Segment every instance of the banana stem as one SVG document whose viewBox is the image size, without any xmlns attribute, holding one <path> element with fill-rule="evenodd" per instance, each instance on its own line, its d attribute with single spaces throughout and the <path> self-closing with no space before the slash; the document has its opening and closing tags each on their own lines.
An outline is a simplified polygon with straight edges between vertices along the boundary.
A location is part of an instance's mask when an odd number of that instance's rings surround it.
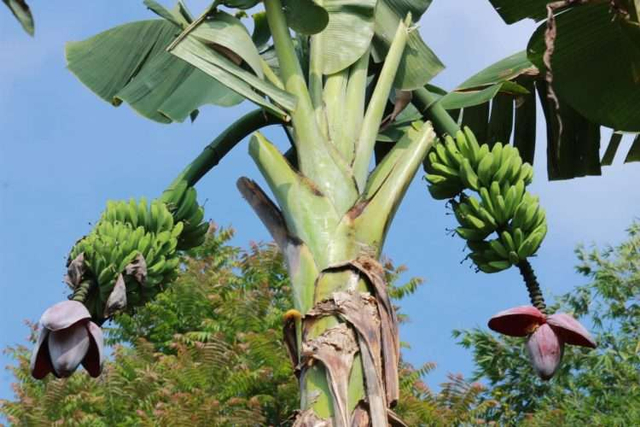
<svg viewBox="0 0 640 427">
<path fill-rule="evenodd" d="M 412 102 L 426 119 L 432 121 L 437 134 L 440 136 L 447 134 L 454 136 L 460 129 L 457 123 L 439 103 L 437 97 L 425 88 L 421 88 L 414 91 Z"/>
<path fill-rule="evenodd" d="M 282 123 L 280 119 L 272 115 L 261 109 L 257 109 L 248 113 L 236 121 L 228 127 L 213 140 L 194 161 L 185 168 L 172 183 L 169 187 L 170 189 L 177 183 L 182 180 L 187 180 L 189 186 L 195 185 L 201 178 L 221 161 L 223 157 L 241 141 L 255 131 L 267 126 Z"/>
<path fill-rule="evenodd" d="M 517 264 L 527 288 L 532 305 L 542 312 L 544 314 L 546 314 L 546 305 L 538 282 L 532 267 L 530 263 L 525 259 Z"/>
</svg>

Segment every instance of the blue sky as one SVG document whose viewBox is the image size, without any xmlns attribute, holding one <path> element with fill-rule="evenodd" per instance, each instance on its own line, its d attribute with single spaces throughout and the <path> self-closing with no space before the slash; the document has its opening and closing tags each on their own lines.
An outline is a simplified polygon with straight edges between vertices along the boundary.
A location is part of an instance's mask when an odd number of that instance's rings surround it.
<svg viewBox="0 0 640 427">
<path fill-rule="evenodd" d="M 65 41 L 80 40 L 124 22 L 153 17 L 139 1 L 121 0 L 58 0 L 54 2 L 31 1 L 36 18 L 36 39 L 24 35 L 6 9 L 0 11 L 0 348 L 25 342 L 28 334 L 23 319 L 37 320 L 45 308 L 67 296 L 62 280 L 66 257 L 75 240 L 87 233 L 109 199 L 159 195 L 167 184 L 222 128 L 253 106 L 246 102 L 234 109 L 205 107 L 194 124 L 161 125 L 142 118 L 126 106 L 114 108 L 87 91 L 65 68 L 63 49 Z M 506 308 L 527 303 L 526 292 L 515 269 L 493 275 L 475 274 L 468 263 L 461 264 L 464 242 L 446 234 L 454 225 L 442 202 L 431 200 L 419 176 L 413 183 L 391 229 L 384 254 L 410 269 L 405 278 L 418 275 L 427 281 L 420 291 L 401 305 L 412 321 L 401 328 L 401 339 L 412 344 L 404 356 L 412 363 L 436 362 L 438 367 L 426 380 L 436 389 L 449 372 L 472 373 L 471 354 L 454 343 L 450 331 L 455 328 L 485 327 L 488 317 Z M 613 167 L 605 168 L 604 176 L 563 182 L 547 182 L 543 159 L 539 157 L 532 191 L 539 195 L 547 212 L 550 231 L 537 257 L 532 261 L 545 291 L 562 294 L 585 280 L 574 273 L 576 243 L 615 244 L 623 239 L 625 229 L 639 213 L 640 203 L 637 187 L 640 177 L 638 164 L 622 165 L 623 154 L 631 143 L 626 137 Z M 420 32 L 448 67 L 434 82 L 449 89 L 486 66 L 523 48 L 535 26 L 531 21 L 512 26 L 504 25 L 487 0 L 456 2 L 437 0 L 421 22 Z M 237 192 L 234 181 L 242 174 L 260 181 L 258 171 L 248 157 L 243 143 L 197 185 L 201 202 L 205 202 L 207 217 L 224 226 L 236 227 L 234 244 L 246 247 L 249 241 L 269 240 L 268 234 Z M 0 374 L 0 398 L 10 398 L 11 375 L 3 370 Z M 284 135 L 268 130 L 266 135 L 285 146 Z M 195 13 L 206 5 L 206 1 L 186 1 Z M 11 362 L 3 353 L 0 366 Z M 543 154 L 542 138 L 537 152 Z M 545 134 L 539 123 L 538 135 Z"/>
</svg>

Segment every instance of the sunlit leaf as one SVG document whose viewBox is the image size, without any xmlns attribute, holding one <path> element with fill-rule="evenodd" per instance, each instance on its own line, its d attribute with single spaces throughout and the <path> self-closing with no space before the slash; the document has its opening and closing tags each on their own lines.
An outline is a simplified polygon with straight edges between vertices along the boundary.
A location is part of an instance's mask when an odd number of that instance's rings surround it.
<svg viewBox="0 0 640 427">
<path fill-rule="evenodd" d="M 495 97 L 500 90 L 502 84 L 495 84 L 493 85 L 481 90 L 465 91 L 453 91 L 449 93 L 440 100 L 440 103 L 444 108 L 449 110 L 475 106 L 486 103 Z"/>
<path fill-rule="evenodd" d="M 69 69 L 91 90 L 104 100 L 117 106 L 124 101 L 130 103 L 131 107 L 145 117 L 163 123 L 183 120 L 203 102 L 215 104 L 230 105 L 236 104 L 243 99 L 213 79 L 208 78 L 192 66 L 166 52 L 166 48 L 181 30 L 167 20 L 149 20 L 130 23 L 113 28 L 81 42 L 69 42 L 66 47 L 66 56 Z"/>
<path fill-rule="evenodd" d="M 477 88 L 484 86 L 493 85 L 507 81 L 511 81 L 523 74 L 532 74 L 537 75 L 539 70 L 528 60 L 526 51 L 522 51 L 509 56 L 491 65 L 468 79 L 458 86 L 455 90 L 461 90 Z"/>
<path fill-rule="evenodd" d="M 295 97 L 238 66 L 222 54 L 191 37 L 186 37 L 172 50 L 172 54 L 186 61 L 222 83 L 222 84 L 255 103 L 271 111 L 275 114 L 283 117 L 287 115 L 284 110 L 268 101 L 263 95 L 267 95 L 287 110 L 291 111 L 295 106 Z"/>
<path fill-rule="evenodd" d="M 185 17 L 176 9 L 171 11 L 167 9 L 163 6 L 157 2 L 153 0 L 144 0 L 144 5 L 159 16 L 171 22 L 175 25 L 179 27 L 186 27 L 189 23 Z"/>
<path fill-rule="evenodd" d="M 324 30 L 312 37 L 319 39 L 319 45 L 322 52 L 322 73 L 327 74 L 333 74 L 351 65 L 363 55 L 370 45 L 374 32 L 374 9 L 376 5 L 376 0 L 318 0 L 317 4 L 328 12 L 328 23 Z"/>
<path fill-rule="evenodd" d="M 225 48 L 235 56 L 231 58 L 233 60 L 238 57 L 248 64 L 253 71 L 258 77 L 262 78 L 263 74 L 258 51 L 249 34 L 244 26 L 238 18 L 224 12 L 216 11 L 191 31 L 188 35 L 207 45 L 221 46 Z"/>
</svg>

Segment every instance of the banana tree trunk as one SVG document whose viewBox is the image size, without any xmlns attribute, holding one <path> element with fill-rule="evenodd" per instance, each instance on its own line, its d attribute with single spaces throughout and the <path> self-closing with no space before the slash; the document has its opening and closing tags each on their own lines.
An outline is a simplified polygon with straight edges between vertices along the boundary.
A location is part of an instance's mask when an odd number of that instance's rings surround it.
<svg viewBox="0 0 640 427">
<path fill-rule="evenodd" d="M 276 199 L 274 203 L 256 183 L 246 178 L 238 180 L 238 188 L 268 229 L 284 255 L 292 285 L 294 308 L 285 315 L 284 336 L 300 385 L 301 405 L 294 426 L 372 426 L 403 425 L 391 411 L 399 396 L 398 372 L 399 344 L 397 319 L 387 293 L 384 270 L 378 262 L 387 231 L 400 202 L 435 137 L 430 123 L 416 123 L 370 174 L 369 168 L 377 135 L 399 62 L 407 41 L 410 18 L 400 23 L 372 95 L 367 103 L 366 92 L 369 51 L 346 70 L 323 78 L 314 50 L 315 42 L 311 39 L 309 88 L 302 73 L 279 0 L 264 0 L 267 18 L 274 42 L 285 89 L 298 98 L 289 123 L 297 156 L 297 170 L 261 133 L 254 133 L 248 149 Z"/>
<path fill-rule="evenodd" d="M 250 153 L 266 179 L 280 207 L 276 206 L 256 183 L 246 178 L 238 180 L 238 188 L 264 223 L 284 254 L 292 284 L 294 309 L 287 313 L 284 326 L 285 340 L 300 383 L 301 397 L 301 410 L 296 421 L 296 426 L 388 426 L 390 419 L 402 426 L 390 409 L 397 401 L 399 348 L 397 319 L 387 293 L 384 270 L 378 261 L 386 233 L 399 203 L 435 137 L 431 125 L 426 123 L 400 143 L 369 177 L 363 190 L 357 194 L 349 207 L 341 211 L 336 208 L 335 200 L 344 200 L 349 197 L 336 192 L 353 192 L 354 180 L 346 181 L 331 194 L 321 190 L 319 185 L 292 167 L 270 142 L 257 132 L 250 142 Z"/>
</svg>

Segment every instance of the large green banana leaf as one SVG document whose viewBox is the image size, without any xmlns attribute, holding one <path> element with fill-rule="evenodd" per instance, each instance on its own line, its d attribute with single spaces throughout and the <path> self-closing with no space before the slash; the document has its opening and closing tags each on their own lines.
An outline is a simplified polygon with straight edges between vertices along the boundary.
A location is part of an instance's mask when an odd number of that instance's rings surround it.
<svg viewBox="0 0 640 427">
<path fill-rule="evenodd" d="M 410 34 L 394 82 L 394 87 L 403 90 L 414 90 L 423 86 L 444 69 L 444 65 L 430 48 L 425 44 L 416 27 Z M 380 62 L 384 59 L 390 46 L 399 23 L 410 12 L 414 23 L 418 22 L 431 3 L 431 0 L 378 0 L 375 12 L 375 34 L 372 53 L 375 61 Z"/>
<path fill-rule="evenodd" d="M 618 0 L 614 3 L 604 1 L 567 3 L 564 9 L 556 8 L 554 36 L 548 38 L 554 47 L 551 62 L 554 92 L 569 106 L 590 121 L 622 131 L 640 132 L 640 111 L 637 107 L 640 103 L 640 0 Z M 489 0 L 507 23 L 512 23 L 525 18 L 543 19 L 546 15 L 546 7 L 550 0 Z M 546 73 L 543 57 L 547 47 L 547 31 L 548 23 L 544 22 L 533 34 L 528 45 L 528 59 Z M 562 3 L 552 2 L 557 5 Z"/>
<path fill-rule="evenodd" d="M 145 117 L 162 123 L 181 122 L 202 104 L 233 105 L 241 102 L 242 98 L 189 64 L 164 51 L 180 31 L 179 27 L 166 20 L 147 20 L 122 25 L 106 31 L 84 41 L 67 43 L 66 54 L 68 67 L 87 87 L 104 100 L 118 106 L 124 101 L 129 103 L 133 109 Z"/>
<path fill-rule="evenodd" d="M 284 117 L 295 108 L 295 97 L 264 79 L 263 74 L 260 55 L 251 37 L 242 23 L 236 18 L 224 12 L 218 11 L 208 12 L 205 19 L 198 19 L 199 24 L 192 28 L 188 28 L 178 37 L 178 42 L 169 47 L 170 53 L 192 65 L 243 96 L 277 115 Z M 237 63 L 240 58 L 251 68 L 253 72 L 248 71 Z M 263 97 L 268 96 L 274 103 Z"/>
<path fill-rule="evenodd" d="M 588 4 L 577 7 L 556 17 L 557 33 L 554 50 L 551 61 L 554 89 L 558 96 L 582 115 L 594 122 L 623 131 L 640 132 L 640 25 L 623 17 L 613 10 L 609 4 Z M 533 34 L 528 47 L 528 57 L 539 69 L 544 70 L 543 57 L 545 50 L 545 38 L 546 24 L 542 24 Z"/>
<path fill-rule="evenodd" d="M 25 31 L 31 35 L 35 34 L 34 33 L 34 21 L 29 7 L 24 0 L 2 0 L 7 6 L 16 18 L 20 23 Z"/>
<path fill-rule="evenodd" d="M 185 7 L 180 2 L 175 10 L 169 11 L 154 1 L 146 1 L 146 5 L 165 19 L 134 22 L 113 28 L 84 41 L 68 43 L 66 49 L 68 67 L 86 86 L 103 99 L 117 106 L 126 101 L 136 111 L 145 117 L 162 123 L 181 122 L 194 113 L 200 105 L 211 104 L 231 107 L 246 98 L 281 116 L 287 115 L 281 107 L 290 110 L 296 105 L 294 98 L 263 79 L 259 55 L 247 31 L 237 18 L 222 12 L 218 12 L 190 31 L 185 39 L 189 44 L 201 46 L 216 58 L 215 72 L 204 71 L 165 51 L 191 20 Z M 233 61 L 245 63 L 251 71 L 246 70 Z M 281 105 L 274 105 L 265 95 Z"/>
<path fill-rule="evenodd" d="M 462 110 L 460 122 L 473 130 L 479 140 L 493 144 L 497 142 L 512 142 L 519 150 L 524 160 L 533 163 L 535 154 L 537 108 L 538 100 L 546 121 L 547 133 L 547 168 L 549 180 L 567 179 L 588 175 L 601 175 L 601 167 L 611 163 L 622 138 L 622 134 L 614 133 L 606 153 L 600 161 L 599 155 L 601 143 L 601 125 L 584 117 L 561 99 L 558 113 L 547 97 L 547 85 L 543 75 L 528 59 L 524 51 L 499 61 L 460 84 L 458 88 L 440 98 L 439 102 L 455 116 Z M 409 123 L 420 118 L 420 114 L 415 109 L 407 108 L 396 120 L 394 124 L 380 133 L 378 140 L 384 146 L 389 147 L 389 142 L 395 142 Z M 625 162 L 638 161 L 640 148 L 640 134 L 633 143 Z M 562 123 L 562 133 L 559 132 L 558 116 Z M 434 92 L 434 88 L 430 86 L 429 91 Z"/>
<path fill-rule="evenodd" d="M 559 112 L 548 98 L 547 84 L 542 73 L 528 60 L 525 52 L 520 52 L 494 64 L 462 83 L 454 92 L 470 92 L 487 93 L 488 89 L 500 85 L 500 89 L 494 97 L 481 104 L 453 105 L 447 108 L 462 108 L 462 123 L 472 128 L 480 140 L 492 144 L 498 141 L 507 142 L 513 138 L 513 144 L 518 147 L 525 160 L 533 164 L 535 153 L 537 105 L 536 94 L 546 121 L 547 133 L 547 167 L 549 180 L 568 179 L 581 176 L 601 174 L 601 165 L 611 163 L 599 158 L 601 139 L 601 128 L 603 124 L 585 117 L 573 108 L 561 96 Z M 507 82 L 515 83 L 526 90 L 527 94 L 512 90 Z M 628 156 L 626 161 L 633 161 L 633 156 Z M 440 102 L 444 102 L 451 95 L 447 95 Z M 639 143 L 637 138 L 631 150 Z M 558 118 L 562 124 L 561 133 Z M 618 134 L 614 134 L 614 140 L 618 138 Z M 615 150 L 608 155 L 613 156 Z"/>
</svg>

